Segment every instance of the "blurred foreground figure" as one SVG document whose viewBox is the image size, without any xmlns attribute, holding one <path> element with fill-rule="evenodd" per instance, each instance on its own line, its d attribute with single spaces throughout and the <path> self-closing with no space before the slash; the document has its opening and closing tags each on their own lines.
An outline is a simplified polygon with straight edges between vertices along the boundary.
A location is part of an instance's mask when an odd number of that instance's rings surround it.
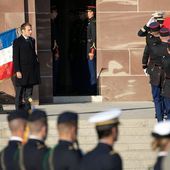
<svg viewBox="0 0 170 170">
<path fill-rule="evenodd" d="M 152 149 L 154 150 L 158 150 L 158 154 L 156 162 L 153 168 L 153 170 L 163 170 L 162 165 L 162 163 L 165 158 L 168 154 L 168 150 L 170 149 L 170 121 L 166 121 L 164 122 L 160 122 L 156 124 L 152 133 L 152 135 L 154 139 L 152 143 Z M 170 170 L 170 167 L 169 168 Z"/>
<path fill-rule="evenodd" d="M 77 113 L 71 112 L 64 112 L 58 116 L 57 126 L 59 135 L 59 141 L 57 145 L 51 150 L 49 157 L 49 169 L 52 170 L 78 170 L 79 168 L 79 166 L 82 156 L 81 152 L 79 148 L 77 139 L 78 125 L 78 117 Z"/>
<path fill-rule="evenodd" d="M 117 152 L 114 151 L 113 146 L 116 141 L 117 141 L 118 137 L 118 129 L 120 112 L 122 112 L 118 109 L 116 109 L 106 112 L 99 113 L 93 116 L 89 119 L 90 122 L 95 123 L 96 127 L 97 134 L 98 136 L 99 142 L 95 148 L 84 156 L 84 157 L 81 164 L 80 170 L 121 170 L 123 169 L 122 160 L 120 156 Z"/>
<path fill-rule="evenodd" d="M 17 170 L 16 166 L 15 165 L 15 158 L 14 160 L 17 150 L 18 152 L 19 147 L 21 147 L 23 141 L 24 131 L 26 126 L 27 112 L 22 110 L 23 111 L 19 110 L 18 111 L 14 111 L 10 112 L 7 118 L 10 131 L 11 131 L 11 136 L 9 140 L 8 145 L 1 151 L 0 156 L 0 170 Z"/>
</svg>

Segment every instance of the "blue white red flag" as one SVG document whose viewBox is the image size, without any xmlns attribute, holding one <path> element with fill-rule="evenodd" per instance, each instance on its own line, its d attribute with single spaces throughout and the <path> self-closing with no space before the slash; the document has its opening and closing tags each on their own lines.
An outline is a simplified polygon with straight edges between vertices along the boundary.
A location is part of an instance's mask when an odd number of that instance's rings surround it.
<svg viewBox="0 0 170 170">
<path fill-rule="evenodd" d="M 12 29 L 10 30 L 9 30 L 0 34 L 0 80 L 3 80 L 9 78 L 13 75 L 13 56 L 12 58 L 13 51 L 12 47 L 14 39 L 18 38 L 17 37 L 16 29 Z"/>
</svg>

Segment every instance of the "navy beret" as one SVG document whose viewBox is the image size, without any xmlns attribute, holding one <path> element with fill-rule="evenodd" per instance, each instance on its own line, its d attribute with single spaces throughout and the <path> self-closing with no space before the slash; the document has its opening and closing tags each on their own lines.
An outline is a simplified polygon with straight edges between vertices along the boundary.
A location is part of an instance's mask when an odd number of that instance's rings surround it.
<svg viewBox="0 0 170 170">
<path fill-rule="evenodd" d="M 7 118 L 8 122 L 9 122 L 15 119 L 23 119 L 27 120 L 28 116 L 28 112 L 27 112 L 24 110 L 16 110 L 9 112 Z"/>
<path fill-rule="evenodd" d="M 32 122 L 42 119 L 42 118 L 47 119 L 47 115 L 45 111 L 37 109 L 35 109 L 29 116 L 28 121 Z"/>
<path fill-rule="evenodd" d="M 169 30 L 166 28 L 161 28 L 160 31 L 160 36 L 165 37 L 169 36 L 170 34 L 169 35 Z"/>
<path fill-rule="evenodd" d="M 160 24 L 157 22 L 153 22 L 149 25 L 150 31 L 155 32 L 156 32 L 160 30 Z"/>
<path fill-rule="evenodd" d="M 73 112 L 68 111 L 64 112 L 59 115 L 57 123 L 60 124 L 61 123 L 72 122 L 76 122 L 77 124 L 78 118 L 78 114 L 74 112 Z"/>
</svg>

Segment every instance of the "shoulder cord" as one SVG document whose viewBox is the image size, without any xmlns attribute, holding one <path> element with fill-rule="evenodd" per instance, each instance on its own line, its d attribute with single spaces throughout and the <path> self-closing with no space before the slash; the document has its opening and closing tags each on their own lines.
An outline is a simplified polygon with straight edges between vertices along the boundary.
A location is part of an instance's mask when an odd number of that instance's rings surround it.
<svg viewBox="0 0 170 170">
<path fill-rule="evenodd" d="M 23 155 L 24 150 L 24 146 L 21 146 L 19 150 L 19 162 L 20 170 L 26 170 L 25 166 L 24 165 L 24 153 Z"/>
<path fill-rule="evenodd" d="M 3 149 L 1 153 L 0 158 L 2 170 L 6 170 L 5 162 L 4 157 L 5 149 Z"/>
<path fill-rule="evenodd" d="M 54 164 L 53 160 L 54 156 L 54 151 L 56 146 L 54 147 L 53 148 L 50 152 L 49 157 L 49 161 L 48 159 L 49 163 L 49 166 L 50 170 L 56 170 L 54 168 Z"/>
</svg>

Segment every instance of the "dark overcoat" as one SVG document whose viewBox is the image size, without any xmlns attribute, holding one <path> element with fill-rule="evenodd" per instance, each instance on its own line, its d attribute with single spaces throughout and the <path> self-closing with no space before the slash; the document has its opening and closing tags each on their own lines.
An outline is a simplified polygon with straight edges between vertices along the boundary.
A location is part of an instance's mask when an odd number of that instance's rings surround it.
<svg viewBox="0 0 170 170">
<path fill-rule="evenodd" d="M 40 71 L 38 59 L 35 50 L 35 40 L 31 37 L 30 37 L 27 39 L 26 39 L 21 35 L 20 37 L 14 40 L 13 47 L 13 56 L 14 70 L 15 74 L 17 72 L 21 72 L 22 74 L 22 78 L 20 79 L 19 80 L 16 76 L 15 79 L 16 86 L 24 86 L 35 85 L 40 83 Z"/>
</svg>

